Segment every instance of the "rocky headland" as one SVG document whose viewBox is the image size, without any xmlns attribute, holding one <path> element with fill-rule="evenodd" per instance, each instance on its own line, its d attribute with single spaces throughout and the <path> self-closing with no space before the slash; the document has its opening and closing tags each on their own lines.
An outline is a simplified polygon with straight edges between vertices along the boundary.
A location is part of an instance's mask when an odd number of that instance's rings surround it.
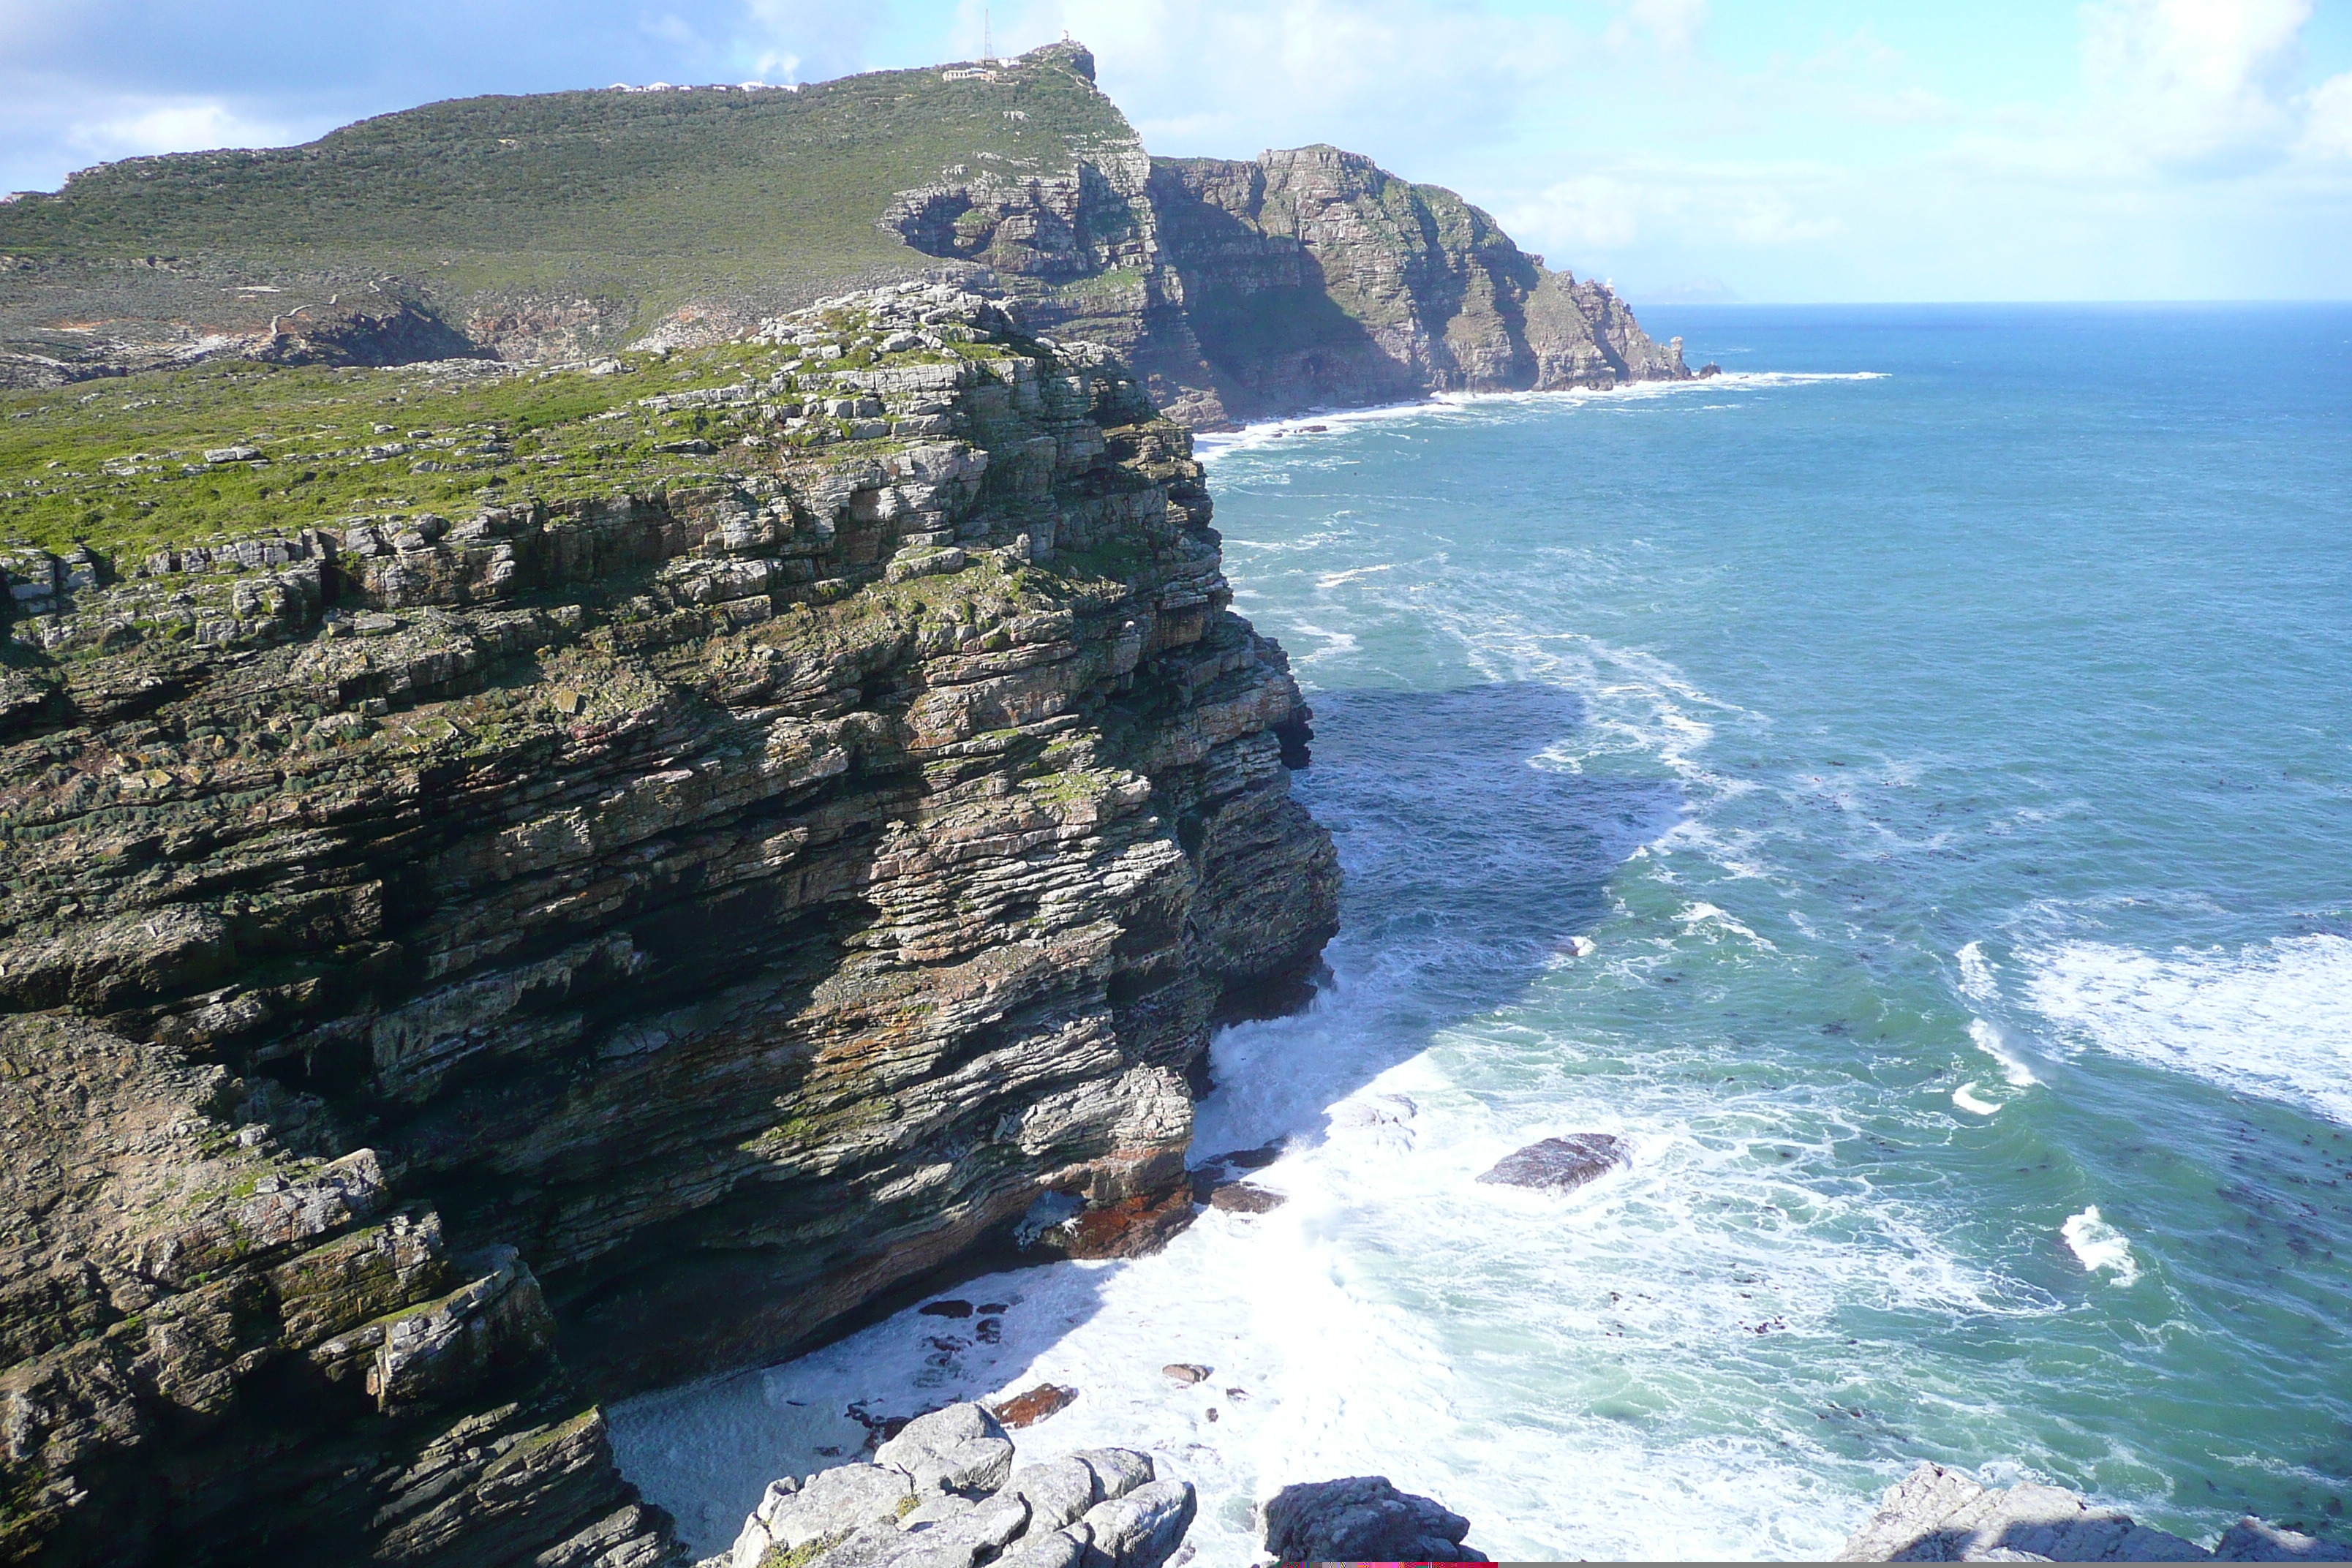
<svg viewBox="0 0 2352 1568">
<path fill-rule="evenodd" d="M 1308 719 L 1280 652 L 1234 615 L 1191 438 L 1109 353 L 1030 337 L 997 305 L 950 288 L 912 285 L 759 321 L 750 342 L 521 376 L 476 363 L 108 382 L 109 404 L 18 393 L 10 430 L 63 453 L 13 496 L 36 521 L 50 495 L 89 486 L 89 538 L 10 552 L 0 699 L 0 1562 L 639 1565 L 675 1556 L 669 1526 L 615 1472 L 600 1398 L 790 1352 L 960 1258 L 999 1247 L 1102 1258 L 1152 1245 L 1191 1218 L 1191 1104 L 1213 1021 L 1294 995 L 1336 922 L 1331 841 L 1287 793 Z M 170 416 L 192 449 L 159 456 L 152 421 Z M 325 496 L 372 492 L 381 510 L 320 513 Z M 203 532 L 235 507 L 278 524 Z"/>
<path fill-rule="evenodd" d="M 531 365 L 734 340 L 782 309 L 887 280 L 940 281 L 1003 298 L 1028 330 L 1112 348 L 1169 416 L 1195 427 L 1457 391 L 1593 387 L 1689 376 L 1678 343 L 1654 343 L 1607 286 L 1549 269 L 1454 191 L 1409 182 L 1328 145 L 1267 153 L 1252 163 L 1155 157 L 1095 80 L 1092 55 L 1067 42 L 1005 59 L 860 76 L 791 90 L 713 88 L 478 98 L 376 117 L 297 148 L 141 158 L 79 172 L 58 193 L 23 193 L 0 204 L 0 385 L 47 385 L 226 357 L 292 364 L 389 365 L 467 355 Z"/>
</svg>

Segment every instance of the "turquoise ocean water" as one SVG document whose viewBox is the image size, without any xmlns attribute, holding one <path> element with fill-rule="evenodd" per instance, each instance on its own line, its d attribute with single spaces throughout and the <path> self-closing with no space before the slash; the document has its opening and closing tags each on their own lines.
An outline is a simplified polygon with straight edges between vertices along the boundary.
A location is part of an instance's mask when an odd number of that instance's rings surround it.
<svg viewBox="0 0 2352 1568">
<path fill-rule="evenodd" d="M 1299 793 L 1336 834 L 1349 881 L 1330 983 L 1309 1014 L 1223 1034 L 1196 1151 L 1291 1142 L 1261 1179 L 1291 1201 L 1259 1219 L 1211 1214 L 1158 1259 L 1025 1271 L 963 1289 L 1008 1302 L 994 1342 L 910 1312 L 797 1363 L 638 1402 L 616 1414 L 624 1461 L 706 1552 L 720 1548 L 768 1475 L 837 1461 L 851 1398 L 917 1405 L 1058 1380 L 1081 1401 L 1022 1438 L 1026 1454 L 1129 1441 L 1202 1488 L 1203 1561 L 1247 1561 L 1250 1502 L 1287 1480 L 1378 1471 L 1469 1514 L 1475 1542 L 1499 1558 L 1817 1555 L 1834 1550 L 1882 1489 L 1922 1458 L 2076 1487 L 2202 1540 L 2243 1510 L 2352 1531 L 2352 315 L 2348 309 L 1896 308 L 1659 310 L 1646 324 L 1730 374 L 1696 386 L 1478 399 L 1258 430 L 1214 447 L 1211 468 L 1238 607 L 1290 649 L 1318 731 Z M 1592 1130 L 1629 1139 L 1633 1168 L 1566 1198 L 1477 1184 L 1496 1158 L 1538 1137 Z M 1217 1366 L 1210 1384 L 1179 1390 L 1157 1370 L 1177 1359 Z"/>
</svg>

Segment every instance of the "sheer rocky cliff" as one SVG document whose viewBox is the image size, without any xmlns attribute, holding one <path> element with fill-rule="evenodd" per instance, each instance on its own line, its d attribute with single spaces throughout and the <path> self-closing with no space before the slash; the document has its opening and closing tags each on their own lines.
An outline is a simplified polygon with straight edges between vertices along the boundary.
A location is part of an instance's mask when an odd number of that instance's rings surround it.
<svg viewBox="0 0 2352 1568">
<path fill-rule="evenodd" d="M 666 1523 L 615 1473 L 597 1399 L 786 1352 L 961 1255 L 1016 1241 L 1095 1257 L 1148 1246 L 1188 1220 L 1191 1100 L 1213 1019 L 1298 986 L 1335 925 L 1333 847 L 1287 791 L 1307 719 L 1281 653 L 1234 615 L 1191 442 L 1107 352 L 1037 341 L 973 295 L 913 289 L 831 300 L 727 350 L 520 377 L 460 364 L 248 374 L 237 422 L 203 456 L 121 450 L 174 399 L 232 395 L 188 372 L 109 383 L 110 402 L 15 393 L 11 431 L 51 426 L 101 514 L 147 536 L 10 552 L 0 728 L 0 1562 L 651 1565 L 675 1554 Z M 478 484 L 470 510 L 309 516 L 302 496 L 341 475 L 368 489 Z M 436 423 L 364 447 L 290 434 L 397 408 Z M 155 521 L 243 498 L 284 523 L 212 538 Z"/>
<path fill-rule="evenodd" d="M 789 91 L 714 88 L 469 99 L 375 118 L 297 148 L 139 159 L 82 172 L 58 191 L 0 202 L 0 384 L 39 385 L 226 355 L 288 363 L 387 364 L 465 354 L 544 364 L 636 346 L 684 346 L 738 337 L 772 310 L 883 279 L 929 278 L 1004 296 L 1032 329 L 1108 346 L 1132 363 L 1160 408 L 1192 426 L 1444 391 L 1592 386 L 1686 375 L 1677 343 L 1657 346 L 1606 286 L 1549 271 L 1453 191 L 1402 181 L 1358 156 L 1318 145 L 1244 162 L 1156 159 L 1095 80 L 1091 54 L 1063 43 L 1013 59 L 859 76 Z"/>
<path fill-rule="evenodd" d="M 1318 146 L 1265 153 L 1255 162 L 1155 159 L 1150 185 L 1163 263 L 1173 274 L 1209 375 L 1188 383 L 1189 367 L 1140 355 L 1139 364 L 1160 371 L 1167 406 L 1210 420 L 1409 399 L 1435 392 L 1607 387 L 1634 381 L 1687 378 L 1679 339 L 1661 349 L 1606 286 L 1551 271 L 1516 247 L 1488 215 L 1445 189 L 1402 182 L 1358 154 Z"/>
</svg>

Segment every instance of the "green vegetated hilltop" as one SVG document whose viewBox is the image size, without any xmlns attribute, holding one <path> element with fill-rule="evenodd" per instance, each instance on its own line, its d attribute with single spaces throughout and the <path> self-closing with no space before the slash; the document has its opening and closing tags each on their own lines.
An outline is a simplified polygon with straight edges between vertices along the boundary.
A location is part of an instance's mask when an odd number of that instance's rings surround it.
<svg viewBox="0 0 2352 1568">
<path fill-rule="evenodd" d="M 301 147 L 131 159 L 0 205 L 0 542 L 110 550 L 357 510 L 446 507 L 485 487 L 641 486 L 693 459 L 656 448 L 700 435 L 711 414 L 646 416 L 635 401 L 684 383 L 724 383 L 760 321 L 846 289 L 921 279 L 1003 297 L 1029 331 L 1104 344 L 1130 362 L 1155 404 L 1192 426 L 1459 389 L 1595 385 L 1685 374 L 1677 348 L 1654 345 L 1605 288 L 1548 270 L 1473 205 L 1325 145 L 1236 161 L 1153 159 L 1093 79 L 1092 56 L 1066 42 L 1008 61 L 870 74 L 803 88 L 584 91 L 448 101 L 359 122 Z M 258 458 L 219 461 L 205 455 L 248 446 Z M 648 354 L 694 355 L 648 370 Z"/>
<path fill-rule="evenodd" d="M 1119 111 L 1076 72 L 1051 68 L 959 77 L 931 69 L 870 74 L 791 89 L 593 90 L 448 100 L 362 121 L 299 147 L 140 158 L 81 172 L 56 196 L 33 195 L 0 211 L 0 246 L 23 255 L 89 258 L 138 249 L 227 253 L 297 268 L 325 262 L 451 267 L 462 286 L 559 284 L 586 274 L 674 290 L 776 276 L 826 282 L 863 268 L 902 266 L 905 248 L 874 222 L 908 174 L 977 157 L 1021 168 L 1065 169 L 1099 142 L 1135 140 Z"/>
<path fill-rule="evenodd" d="M 801 325 L 805 345 L 733 342 L 520 374 L 496 363 L 454 360 L 373 370 L 220 360 L 81 384 L 63 391 L 0 393 L 0 540 L 65 556 L 79 545 L 124 568 L 152 549 L 220 537 L 282 535 L 354 514 L 457 513 L 493 504 L 637 494 L 781 461 L 807 447 L 887 447 L 888 437 L 834 394 L 840 376 L 1046 355 L 1029 339 L 897 343 L 858 307 L 845 304 Z"/>
<path fill-rule="evenodd" d="M 304 281 L 387 279 L 442 300 L 548 292 L 626 302 L 634 325 L 712 290 L 751 289 L 793 305 L 872 275 L 901 276 L 929 264 L 877 222 L 897 191 L 964 161 L 999 163 L 1011 172 L 1058 172 L 1136 136 L 1116 107 L 1071 63 L 1077 52 L 1045 50 L 1013 69 L 887 71 L 789 89 L 593 90 L 451 100 L 366 120 L 296 148 L 152 156 L 84 170 L 56 195 L 27 194 L 0 208 L 0 247 L 28 278 L 8 291 L 12 317 L 37 282 L 105 298 L 112 274 L 134 275 L 113 287 L 135 312 L 134 286 L 176 268 L 300 295 Z M 308 299 L 223 300 L 216 324 L 230 331 Z"/>
</svg>

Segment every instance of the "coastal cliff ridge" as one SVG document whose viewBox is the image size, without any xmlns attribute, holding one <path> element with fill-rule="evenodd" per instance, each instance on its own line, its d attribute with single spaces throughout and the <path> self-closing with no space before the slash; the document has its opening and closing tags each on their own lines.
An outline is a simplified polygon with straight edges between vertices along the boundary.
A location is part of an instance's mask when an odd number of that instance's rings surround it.
<svg viewBox="0 0 2352 1568">
<path fill-rule="evenodd" d="M 827 300 L 733 342 L 522 374 L 467 359 L 377 370 L 210 364 L 5 398 L 7 468 L 108 491 L 67 511 L 18 487 L 0 681 L 0 1100 L 8 1147 L 0 1237 L 0 1562 L 650 1564 L 675 1555 L 667 1522 L 618 1476 L 598 1399 L 787 1353 L 963 1254 L 1024 1237 L 1070 1256 L 1120 1256 L 1188 1222 L 1191 1100 L 1213 1020 L 1300 991 L 1337 920 L 1332 843 L 1287 792 L 1308 719 L 1281 652 L 1234 614 L 1191 441 L 1108 351 L 1038 340 L 980 296 L 916 284 Z"/>
</svg>

